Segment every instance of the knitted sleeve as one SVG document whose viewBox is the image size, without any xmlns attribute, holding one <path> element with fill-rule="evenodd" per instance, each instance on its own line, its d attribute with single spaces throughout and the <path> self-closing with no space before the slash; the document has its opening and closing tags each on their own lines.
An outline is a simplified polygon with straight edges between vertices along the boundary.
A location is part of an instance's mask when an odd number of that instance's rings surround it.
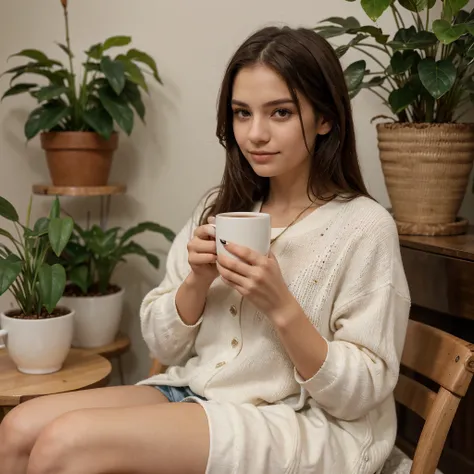
<svg viewBox="0 0 474 474">
<path fill-rule="evenodd" d="M 295 371 L 295 377 L 317 403 L 332 416 L 349 421 L 362 417 L 386 399 L 393 391 L 398 379 L 400 359 L 403 348 L 410 306 L 409 293 L 401 260 L 397 233 L 390 222 L 388 226 L 381 225 L 378 229 L 368 229 L 361 242 L 348 249 L 346 261 L 341 266 L 342 283 L 334 305 L 331 321 L 332 339 L 327 341 L 328 351 L 326 359 L 319 371 L 311 379 L 305 380 Z"/>
<path fill-rule="evenodd" d="M 194 347 L 194 343 L 199 330 L 202 318 L 193 325 L 186 325 L 178 313 L 175 302 L 176 294 L 180 286 L 191 270 L 188 261 L 187 245 L 197 224 L 204 202 L 197 207 L 193 216 L 175 238 L 168 255 L 165 276 L 161 284 L 146 295 L 141 305 L 140 311 L 141 329 L 143 337 L 152 355 L 165 365 L 180 365 L 188 360 Z"/>
</svg>

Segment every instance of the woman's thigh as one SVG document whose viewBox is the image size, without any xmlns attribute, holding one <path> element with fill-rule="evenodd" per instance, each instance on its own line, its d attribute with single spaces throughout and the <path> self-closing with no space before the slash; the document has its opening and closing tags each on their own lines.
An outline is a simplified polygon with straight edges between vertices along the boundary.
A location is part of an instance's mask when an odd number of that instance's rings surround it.
<svg viewBox="0 0 474 474">
<path fill-rule="evenodd" d="M 42 431 L 31 453 L 28 471 L 35 474 L 58 472 L 65 474 L 100 474 L 112 472 L 116 474 L 204 474 L 206 469 L 210 444 L 207 418 L 203 408 L 199 404 L 189 403 L 156 404 L 121 408 L 104 408 L 80 410 L 68 413 L 56 419 Z"/>
<path fill-rule="evenodd" d="M 27 448 L 31 448 L 37 437 L 44 427 L 60 416 L 76 410 L 92 408 L 115 408 L 168 403 L 168 399 L 159 391 L 149 386 L 120 386 L 87 390 L 39 397 L 26 402 L 16 407 L 7 414 L 0 426 L 3 441 L 13 444 L 19 444 Z"/>
</svg>

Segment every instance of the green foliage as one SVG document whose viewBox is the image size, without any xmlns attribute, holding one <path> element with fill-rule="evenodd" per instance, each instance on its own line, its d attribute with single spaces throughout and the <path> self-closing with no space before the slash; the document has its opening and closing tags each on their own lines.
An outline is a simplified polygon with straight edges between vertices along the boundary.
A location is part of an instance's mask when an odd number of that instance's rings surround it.
<svg viewBox="0 0 474 474">
<path fill-rule="evenodd" d="M 66 268 L 68 280 L 77 287 L 86 295 L 92 287 L 97 288 L 100 294 L 105 294 L 110 284 L 113 273 L 118 264 L 126 261 L 126 257 L 130 255 L 137 255 L 143 257 L 155 268 L 159 268 L 159 258 L 132 240 L 133 237 L 144 232 L 148 231 L 163 235 L 170 242 L 174 241 L 175 235 L 173 231 L 154 222 L 143 222 L 125 231 L 119 227 L 103 230 L 95 224 L 89 229 L 84 229 L 76 224 L 71 239 L 65 248 L 59 260 Z"/>
<path fill-rule="evenodd" d="M 1 75 L 11 77 L 9 87 L 3 94 L 2 99 L 25 93 L 30 94 L 39 104 L 29 115 L 24 128 L 25 137 L 29 140 L 42 131 L 94 131 L 106 139 L 110 138 L 116 125 L 130 135 L 134 126 L 134 111 L 143 122 L 145 118 L 145 108 L 142 98 L 142 92 L 149 92 L 145 76 L 146 72 L 157 81 L 162 84 L 154 59 L 145 52 L 133 48 L 123 53 L 113 55 L 113 49 L 128 46 L 132 41 L 130 36 L 113 36 L 100 43 L 94 44 L 85 52 L 86 58 L 82 65 L 82 74 L 78 75 L 74 72 L 73 57 L 69 37 L 69 26 L 66 6 L 64 10 L 66 26 L 66 44 L 58 43 L 59 47 L 67 57 L 68 64 L 50 57 L 36 49 L 24 49 L 10 57 L 20 57 L 27 60 L 24 64 L 9 69 Z M 32 78 L 40 79 L 44 82 L 33 82 Z"/>
<path fill-rule="evenodd" d="M 20 223 L 18 214 L 11 203 L 0 196 L 0 216 L 11 222 L 16 232 L 15 236 L 5 229 L 0 228 L 0 235 L 4 237 L 10 242 L 9 246 L 0 243 L 0 295 L 9 290 L 13 295 L 17 304 L 24 315 L 41 315 L 44 307 L 51 314 L 63 293 L 66 282 L 66 273 L 64 267 L 58 263 L 50 265 L 46 262 L 48 254 L 52 252 L 58 256 L 62 253 L 68 242 L 73 230 L 73 220 L 69 217 L 63 218 L 59 217 L 59 200 L 56 198 L 52 205 L 49 217 L 41 217 L 31 229 L 29 225 L 31 209 L 31 199 L 28 210 L 26 224 Z"/>
<path fill-rule="evenodd" d="M 474 9 L 470 12 L 463 10 L 469 0 L 441 0 L 441 17 L 430 21 L 430 12 L 438 0 L 360 0 L 361 6 L 369 18 L 375 22 L 385 11 L 391 10 L 396 28 L 393 35 L 386 34 L 374 25 L 361 25 L 355 17 L 342 18 L 332 17 L 324 20 L 314 29 L 327 39 L 342 36 L 350 37 L 347 43 L 334 48 L 340 58 L 352 48 L 364 55 L 376 68 L 376 73 L 369 70 L 365 59 L 359 59 L 345 68 L 345 77 L 351 99 L 363 89 L 368 89 L 379 97 L 400 122 L 429 122 L 448 123 L 460 120 L 467 105 L 474 100 Z M 398 8 L 404 8 L 410 12 L 414 24 L 406 25 Z"/>
</svg>

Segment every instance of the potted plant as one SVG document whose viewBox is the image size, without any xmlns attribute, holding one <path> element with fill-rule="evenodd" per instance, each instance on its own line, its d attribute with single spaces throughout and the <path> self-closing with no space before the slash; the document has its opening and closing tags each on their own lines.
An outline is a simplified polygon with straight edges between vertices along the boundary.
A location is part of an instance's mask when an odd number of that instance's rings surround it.
<svg viewBox="0 0 474 474">
<path fill-rule="evenodd" d="M 2 74 L 11 76 L 10 86 L 1 99 L 27 92 L 39 105 L 30 113 L 23 130 L 28 141 L 41 132 L 41 142 L 46 154 L 49 169 L 53 184 L 57 186 L 99 186 L 107 184 L 113 154 L 118 142 L 117 127 L 130 135 L 134 126 L 134 110 L 144 122 L 145 108 L 142 98 L 142 91 L 148 92 L 148 86 L 141 65 L 146 66 L 156 81 L 161 82 L 155 61 L 146 53 L 134 48 L 114 56 L 111 51 L 117 47 L 124 47 L 131 43 L 131 36 L 114 36 L 92 46 L 86 51 L 81 74 L 75 73 L 74 60 L 70 39 L 67 0 L 61 0 L 64 12 L 66 37 L 65 44 L 57 43 L 67 57 L 68 65 L 56 59 L 52 59 L 38 49 L 25 49 L 11 56 L 27 58 L 28 62 L 10 69 Z M 40 83 L 24 80 L 25 76 L 36 76 L 44 81 Z"/>
<path fill-rule="evenodd" d="M 446 1 L 426 0 L 361 0 L 362 8 L 374 22 L 387 10 L 391 11 L 396 27 L 393 37 L 374 25 L 361 25 L 355 17 L 344 18 L 334 17 L 324 20 L 315 30 L 328 39 L 347 34 L 351 40 L 335 48 L 340 58 L 350 49 L 355 49 L 370 61 L 376 70 L 368 69 L 364 58 L 346 67 L 345 74 L 351 97 L 364 89 L 368 89 L 379 97 L 392 115 L 392 123 L 377 123 L 378 144 L 385 181 L 399 232 L 430 235 L 462 233 L 467 227 L 467 221 L 459 219 L 457 215 L 464 196 L 474 157 L 474 124 L 461 123 L 463 115 L 474 101 L 474 12 L 462 10 L 469 0 Z M 408 10 L 409 15 L 401 15 L 400 8 Z M 410 15 L 412 19 L 408 25 L 403 19 Z"/>
<path fill-rule="evenodd" d="M 12 223 L 15 232 L 0 227 L 0 235 L 9 241 L 10 245 L 0 244 L 0 295 L 10 290 L 18 307 L 0 314 L 0 337 L 5 340 L 8 353 L 20 371 L 29 374 L 45 374 L 57 371 L 61 368 L 70 348 L 73 334 L 73 318 L 74 312 L 66 307 L 57 306 L 66 285 L 66 273 L 64 267 L 58 263 L 50 265 L 45 261 L 50 250 L 59 256 L 70 238 L 73 228 L 73 220 L 69 217 L 59 218 L 60 208 L 58 198 L 53 202 L 49 217 L 41 217 L 30 228 L 31 200 L 29 205 L 25 224 L 21 224 L 17 212 L 10 202 L 0 196 L 0 216 Z"/>
<path fill-rule="evenodd" d="M 131 238 L 148 230 L 163 235 L 168 241 L 173 242 L 175 235 L 173 231 L 154 222 L 143 222 L 124 231 L 119 226 L 104 231 L 97 224 L 85 230 L 76 224 L 71 238 L 60 257 L 60 261 L 65 267 L 68 281 L 61 303 L 75 310 L 75 330 L 72 346 L 86 348 L 99 347 L 113 342 L 119 329 L 122 311 L 124 290 L 112 282 L 112 278 L 117 265 L 121 262 L 126 262 L 128 256 L 133 255 L 143 256 L 155 268 L 159 268 L 159 258 L 146 250 Z"/>
</svg>

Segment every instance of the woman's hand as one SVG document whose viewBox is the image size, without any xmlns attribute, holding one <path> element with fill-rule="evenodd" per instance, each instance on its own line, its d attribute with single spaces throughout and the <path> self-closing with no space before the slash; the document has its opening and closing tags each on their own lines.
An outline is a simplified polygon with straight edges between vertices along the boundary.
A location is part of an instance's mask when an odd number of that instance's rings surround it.
<svg viewBox="0 0 474 474">
<path fill-rule="evenodd" d="M 225 246 L 226 250 L 239 258 L 235 259 L 221 254 L 217 260 L 217 267 L 224 282 L 236 290 L 243 296 L 249 299 L 252 303 L 272 320 L 284 315 L 289 309 L 294 307 L 296 301 L 290 292 L 284 280 L 278 262 L 271 252 L 267 258 L 248 248 L 228 242 Z"/>
<path fill-rule="evenodd" d="M 210 285 L 218 277 L 218 272 L 216 266 L 217 255 L 216 254 L 215 229 L 212 224 L 215 218 L 211 217 L 208 220 L 209 224 L 197 227 L 192 238 L 187 245 L 188 255 L 188 261 L 195 276 L 200 280 Z"/>
</svg>

